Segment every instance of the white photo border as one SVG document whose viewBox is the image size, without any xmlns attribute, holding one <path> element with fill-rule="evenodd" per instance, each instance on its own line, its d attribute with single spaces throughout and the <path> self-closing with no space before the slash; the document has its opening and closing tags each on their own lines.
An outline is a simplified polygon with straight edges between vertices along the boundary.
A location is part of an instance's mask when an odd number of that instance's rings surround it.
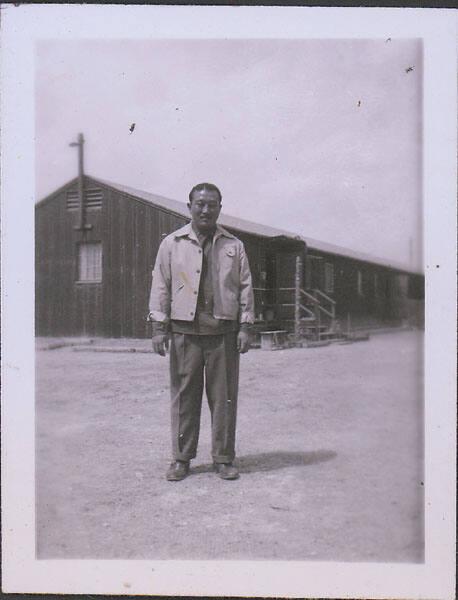
<svg viewBox="0 0 458 600">
<path fill-rule="evenodd" d="M 456 357 L 456 108 L 456 61 L 457 21 L 455 11 L 444 9 L 391 9 L 353 8 L 153 6 L 95 5 L 7 5 L 2 6 L 1 110 L 2 298 L 2 446 L 3 588 L 4 592 L 43 593 L 262 596 L 340 598 L 454 598 L 455 550 Z M 34 416 L 34 210 L 22 208 L 25 201 L 35 196 L 34 167 L 34 53 L 37 40 L 98 39 L 149 39 L 222 38 L 343 38 L 422 38 L 424 50 L 424 128 L 423 132 L 424 184 L 424 251 L 426 282 L 425 375 L 425 529 L 426 551 L 424 564 L 403 564 L 272 561 L 52 560 L 35 559 Z"/>
</svg>

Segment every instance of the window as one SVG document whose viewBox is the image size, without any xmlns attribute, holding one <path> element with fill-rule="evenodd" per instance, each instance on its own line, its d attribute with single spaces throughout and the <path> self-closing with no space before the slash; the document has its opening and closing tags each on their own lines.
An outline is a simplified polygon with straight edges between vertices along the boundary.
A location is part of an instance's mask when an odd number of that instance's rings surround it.
<svg viewBox="0 0 458 600">
<path fill-rule="evenodd" d="M 362 296 L 363 294 L 363 278 L 362 273 L 359 269 L 357 272 L 357 289 L 358 295 Z"/>
<path fill-rule="evenodd" d="M 324 287 L 324 291 L 327 293 L 333 293 L 334 291 L 334 265 L 331 263 L 326 262 L 325 265 L 324 274 L 325 278 Z"/>
<path fill-rule="evenodd" d="M 83 242 L 78 244 L 78 281 L 83 282 L 102 282 L 102 246 L 101 242 Z"/>
</svg>

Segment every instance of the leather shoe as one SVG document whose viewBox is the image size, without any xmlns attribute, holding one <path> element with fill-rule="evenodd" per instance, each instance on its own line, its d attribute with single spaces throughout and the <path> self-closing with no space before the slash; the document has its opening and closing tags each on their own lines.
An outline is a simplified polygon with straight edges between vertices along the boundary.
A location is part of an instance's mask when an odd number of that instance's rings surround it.
<svg viewBox="0 0 458 600">
<path fill-rule="evenodd" d="M 189 473 L 189 462 L 181 461 L 175 461 L 171 463 L 171 464 L 166 474 L 166 479 L 169 481 L 180 481 L 187 477 Z"/>
<path fill-rule="evenodd" d="M 231 463 L 215 463 L 214 466 L 216 472 L 220 478 L 227 480 L 234 480 L 239 478 L 239 473 L 236 467 Z"/>
</svg>

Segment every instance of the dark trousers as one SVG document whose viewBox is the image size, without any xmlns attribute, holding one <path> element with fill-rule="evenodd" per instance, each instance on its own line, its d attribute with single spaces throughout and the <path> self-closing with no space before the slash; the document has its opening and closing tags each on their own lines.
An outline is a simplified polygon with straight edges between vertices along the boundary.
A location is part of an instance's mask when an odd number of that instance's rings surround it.
<svg viewBox="0 0 458 600">
<path fill-rule="evenodd" d="M 171 386 L 171 420 L 173 456 L 175 460 L 189 461 L 196 456 L 199 434 L 201 410 L 205 376 L 205 388 L 211 413 L 212 431 L 212 453 L 213 461 L 219 463 L 231 462 L 235 455 L 235 441 L 239 367 L 239 354 L 237 350 L 237 332 L 231 332 L 220 335 L 196 335 L 175 333 L 171 333 L 170 364 Z"/>
</svg>

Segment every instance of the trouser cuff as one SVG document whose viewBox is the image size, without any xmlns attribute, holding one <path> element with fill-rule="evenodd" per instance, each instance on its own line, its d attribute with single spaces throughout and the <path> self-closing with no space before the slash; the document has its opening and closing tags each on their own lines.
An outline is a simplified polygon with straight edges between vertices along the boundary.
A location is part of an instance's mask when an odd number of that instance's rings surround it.
<svg viewBox="0 0 458 600">
<path fill-rule="evenodd" d="M 195 454 L 193 455 L 187 455 L 180 453 L 175 453 L 173 457 L 175 461 L 189 462 L 193 459 L 195 458 Z"/>
<path fill-rule="evenodd" d="M 216 456 L 213 456 L 213 462 L 219 464 L 223 464 L 232 463 L 235 458 L 235 455 L 231 456 L 227 455 L 220 455 Z"/>
</svg>

